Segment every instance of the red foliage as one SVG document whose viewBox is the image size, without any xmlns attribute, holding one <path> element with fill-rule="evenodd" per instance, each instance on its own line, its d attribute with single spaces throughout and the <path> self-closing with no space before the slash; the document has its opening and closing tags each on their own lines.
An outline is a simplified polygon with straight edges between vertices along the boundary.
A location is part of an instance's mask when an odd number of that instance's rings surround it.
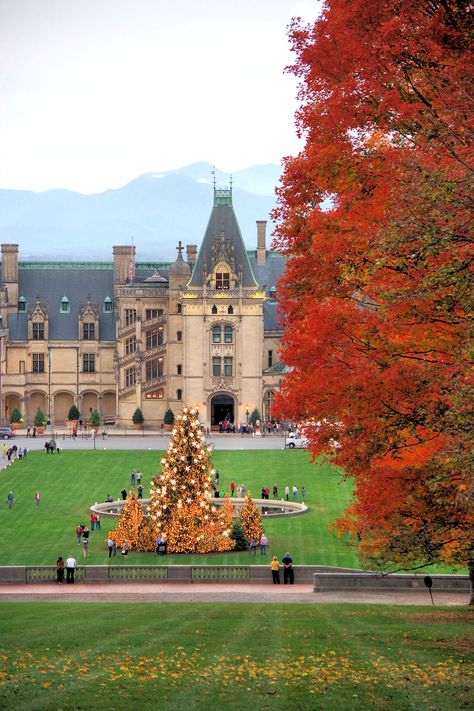
<svg viewBox="0 0 474 711">
<path fill-rule="evenodd" d="M 472 51 L 468 34 L 472 23 L 468 1 L 454 0 L 370 0 L 331 0 L 313 26 L 291 25 L 290 35 L 297 58 L 292 70 L 301 80 L 297 127 L 306 144 L 299 156 L 287 159 L 275 217 L 278 221 L 276 244 L 290 259 L 279 292 L 284 327 L 283 358 L 293 368 L 276 403 L 278 414 L 298 421 L 319 420 L 322 427 L 307 430 L 314 455 L 330 450 L 336 428 L 341 446 L 336 452 L 336 460 L 355 481 L 357 500 L 340 527 L 366 542 L 372 553 L 387 550 L 387 533 L 425 530 L 432 516 L 431 540 L 438 543 L 427 552 L 421 546 L 417 555 L 467 561 L 473 558 L 471 427 L 472 411 L 472 257 L 471 215 Z M 441 509 L 430 504 L 433 489 L 444 502 L 446 527 L 440 526 Z"/>
</svg>

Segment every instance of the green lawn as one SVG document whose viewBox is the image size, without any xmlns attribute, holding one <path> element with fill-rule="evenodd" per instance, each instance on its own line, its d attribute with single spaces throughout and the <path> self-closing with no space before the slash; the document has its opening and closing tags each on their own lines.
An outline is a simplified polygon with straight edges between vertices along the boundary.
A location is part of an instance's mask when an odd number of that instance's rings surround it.
<svg viewBox="0 0 474 711">
<path fill-rule="evenodd" d="M 55 603 L 6 603 L 1 606 L 0 637 L 0 708 L 21 711 L 74 711 L 93 708 L 120 711 L 158 709 L 220 711 L 224 709 L 340 711 L 346 709 L 461 711 L 472 702 L 473 656 L 472 613 L 466 608 L 445 609 L 350 605 L 167 604 Z"/>
<path fill-rule="evenodd" d="M 59 555 L 65 557 L 74 552 L 84 562 L 74 534 L 76 526 L 84 521 L 88 526 L 89 506 L 97 501 L 104 501 L 108 493 L 118 498 L 121 488 L 129 488 L 131 468 L 140 468 L 144 476 L 144 496 L 148 496 L 150 479 L 159 469 L 160 451 L 125 452 L 80 451 L 49 455 L 39 452 L 30 453 L 26 461 L 18 461 L 0 473 L 0 565 L 53 564 Z M 228 491 L 231 479 L 237 484 L 244 483 L 259 499 L 262 486 L 277 483 L 282 496 L 286 484 L 306 487 L 306 500 L 310 510 L 304 515 L 266 521 L 265 528 L 271 544 L 267 557 L 249 556 L 248 552 L 200 556 L 167 556 L 167 563 L 261 563 L 274 554 L 281 556 L 289 549 L 296 564 L 315 564 L 358 567 L 358 558 L 352 548 L 327 531 L 327 526 L 342 512 L 350 497 L 351 489 L 350 483 L 342 481 L 336 470 L 328 465 L 312 465 L 304 451 L 217 451 L 213 457 L 213 466 L 218 467 L 221 475 L 221 492 Z M 105 541 L 107 529 L 113 525 L 112 519 L 102 519 L 102 532 L 92 532 L 88 564 L 104 564 L 108 562 Z M 145 563 L 157 561 L 155 554 L 131 553 L 127 563 Z M 14 509 L 8 510 L 6 498 L 11 488 L 15 496 Z M 34 494 L 37 489 L 41 495 L 40 507 L 35 505 Z M 122 558 L 118 555 L 112 562 L 122 564 Z"/>
</svg>

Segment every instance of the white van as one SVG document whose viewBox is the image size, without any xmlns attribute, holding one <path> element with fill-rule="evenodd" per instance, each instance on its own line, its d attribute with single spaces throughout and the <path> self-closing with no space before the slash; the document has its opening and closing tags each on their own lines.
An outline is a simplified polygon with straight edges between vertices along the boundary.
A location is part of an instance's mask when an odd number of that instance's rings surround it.
<svg viewBox="0 0 474 711">
<path fill-rule="evenodd" d="M 306 448 L 308 445 L 308 441 L 306 437 L 299 434 L 295 432 L 291 432 L 288 436 L 285 443 L 285 447 L 292 449 L 297 448 Z"/>
</svg>

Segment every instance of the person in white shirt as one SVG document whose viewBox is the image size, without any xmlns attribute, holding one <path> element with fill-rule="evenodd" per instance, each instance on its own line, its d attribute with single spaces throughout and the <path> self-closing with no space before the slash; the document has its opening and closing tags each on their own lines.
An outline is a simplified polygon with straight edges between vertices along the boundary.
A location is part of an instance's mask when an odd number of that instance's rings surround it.
<svg viewBox="0 0 474 711">
<path fill-rule="evenodd" d="M 267 536 L 263 533 L 260 540 L 260 549 L 261 555 L 265 555 L 266 553 L 266 548 L 268 544 L 268 540 Z"/>
<path fill-rule="evenodd" d="M 75 570 L 77 566 L 77 562 L 75 558 L 71 556 L 67 558 L 66 563 L 67 584 L 72 583 L 70 584 L 74 584 L 74 576 Z"/>
</svg>

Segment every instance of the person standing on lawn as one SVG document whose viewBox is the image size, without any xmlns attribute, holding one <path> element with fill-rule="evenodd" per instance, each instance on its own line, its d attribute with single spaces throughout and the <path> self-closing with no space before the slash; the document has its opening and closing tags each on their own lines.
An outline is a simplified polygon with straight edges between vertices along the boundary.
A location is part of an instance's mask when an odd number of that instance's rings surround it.
<svg viewBox="0 0 474 711">
<path fill-rule="evenodd" d="M 232 496 L 233 498 L 235 491 L 235 483 L 233 479 L 230 484 L 231 497 Z"/>
<path fill-rule="evenodd" d="M 40 505 L 40 501 L 41 497 L 39 491 L 36 491 L 35 496 L 36 505 L 38 506 Z"/>
<path fill-rule="evenodd" d="M 81 525 L 78 525 L 76 529 L 77 542 L 80 546 L 82 539 L 83 529 Z"/>
<path fill-rule="evenodd" d="M 12 490 L 11 489 L 7 496 L 7 501 L 9 510 L 10 508 L 11 510 L 13 506 L 14 496 Z"/>
</svg>

